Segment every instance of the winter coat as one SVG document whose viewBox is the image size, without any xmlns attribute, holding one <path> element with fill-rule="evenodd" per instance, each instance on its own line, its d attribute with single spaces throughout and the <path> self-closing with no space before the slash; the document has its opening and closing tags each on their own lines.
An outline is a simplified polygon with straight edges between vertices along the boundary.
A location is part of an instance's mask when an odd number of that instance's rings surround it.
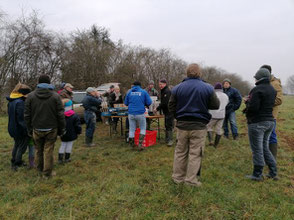
<svg viewBox="0 0 294 220">
<path fill-rule="evenodd" d="M 132 115 L 140 115 L 145 113 L 145 106 L 149 107 L 152 103 L 152 101 L 148 93 L 139 86 L 133 86 L 131 90 L 127 93 L 124 103 L 127 107 L 128 105 L 128 113 Z"/>
<path fill-rule="evenodd" d="M 114 107 L 114 104 L 122 104 L 123 102 L 122 95 L 120 94 L 118 99 L 116 99 L 116 93 L 114 92 L 110 94 L 109 97 L 109 103 L 110 107 Z"/>
<path fill-rule="evenodd" d="M 22 94 L 16 93 L 11 93 L 10 97 L 7 97 L 8 103 L 8 131 L 11 137 L 19 139 L 27 136 L 27 128 L 24 119 L 24 115 L 25 99 Z"/>
<path fill-rule="evenodd" d="M 211 115 L 207 109 L 218 109 L 220 104 L 212 86 L 206 83 L 199 78 L 185 78 L 184 81 L 173 88 L 171 93 L 172 93 L 169 103 L 168 107 L 170 112 L 175 114 L 177 121 L 198 121 L 206 125 L 211 119 Z"/>
<path fill-rule="evenodd" d="M 271 84 L 277 92 L 277 95 L 275 100 L 275 104 L 273 110 L 273 115 L 276 120 L 278 116 L 279 106 L 280 104 L 281 106 L 283 99 L 282 87 L 280 79 L 276 78 L 272 75 L 270 83 L 271 83 Z"/>
<path fill-rule="evenodd" d="M 168 105 L 171 94 L 171 92 L 169 88 L 167 87 L 169 86 L 165 86 L 161 91 L 161 95 L 160 104 L 157 108 L 157 112 L 158 111 L 162 110 L 165 115 L 169 114 Z"/>
<path fill-rule="evenodd" d="M 63 99 L 68 99 L 72 100 L 73 96 L 73 93 L 68 91 L 65 89 L 63 89 L 59 94 L 62 98 Z"/>
<path fill-rule="evenodd" d="M 25 107 L 24 116 L 27 127 L 30 133 L 31 133 L 33 129 L 53 129 L 58 128 L 58 135 L 62 134 L 65 128 L 65 124 L 64 109 L 61 99 L 57 92 L 53 91 L 54 87 L 49 84 L 43 83 L 38 85 L 36 90 L 30 93 L 27 98 L 25 103 Z"/>
<path fill-rule="evenodd" d="M 270 84 L 269 80 L 267 78 L 256 83 L 256 87 L 255 87 L 250 91 L 249 96 L 249 97 L 246 103 L 246 107 L 245 111 L 247 119 L 248 124 L 261 122 L 262 121 L 274 121 L 273 114 L 272 114 L 277 92 L 275 90 Z"/>
<path fill-rule="evenodd" d="M 61 138 L 62 141 L 65 142 L 73 141 L 77 139 L 78 135 L 82 133 L 82 129 L 79 116 L 72 110 L 71 110 L 64 112 L 66 123 L 66 132 Z"/>
<path fill-rule="evenodd" d="M 226 115 L 227 115 L 239 109 L 242 102 L 242 97 L 238 90 L 236 88 L 230 87 L 226 89 L 226 88 L 223 89 L 224 93 L 229 97 L 229 102 L 227 106 L 226 107 Z"/>
<path fill-rule="evenodd" d="M 150 89 L 149 87 L 145 89 L 145 92 L 146 90 L 149 95 L 150 96 L 154 96 L 158 97 L 159 94 L 157 90 L 154 88 Z"/>
<path fill-rule="evenodd" d="M 212 119 L 224 119 L 225 117 L 225 110 L 228 103 L 229 102 L 228 97 L 223 91 L 224 90 L 218 89 L 216 90 L 215 91 L 217 96 L 220 101 L 220 106 L 218 110 L 209 110 L 209 112 L 212 116 Z"/>
<path fill-rule="evenodd" d="M 101 107 L 101 103 L 102 103 L 101 99 L 93 96 L 89 94 L 87 94 L 82 101 L 82 104 L 85 110 L 86 110 L 94 112 L 98 112 Z"/>
</svg>

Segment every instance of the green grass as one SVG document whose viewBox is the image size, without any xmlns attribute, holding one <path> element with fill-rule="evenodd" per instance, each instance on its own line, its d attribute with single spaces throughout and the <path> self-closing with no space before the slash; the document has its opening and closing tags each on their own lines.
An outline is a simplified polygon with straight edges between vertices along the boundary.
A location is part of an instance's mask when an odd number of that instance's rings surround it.
<svg viewBox="0 0 294 220">
<path fill-rule="evenodd" d="M 118 137 L 108 138 L 108 127 L 98 124 L 95 141 L 99 145 L 94 148 L 87 148 L 83 147 L 84 134 L 75 143 L 72 157 L 73 161 L 65 166 L 55 164 L 55 169 L 57 176 L 49 180 L 45 180 L 37 176 L 36 171 L 23 168 L 16 172 L 10 171 L 10 156 L 13 142 L 7 133 L 7 117 L 0 117 L 0 162 L 0 219 L 294 219 L 294 151 L 293 144 L 294 138 L 294 97 L 286 97 L 282 107 L 278 127 L 280 145 L 278 159 L 279 175 L 282 179 L 277 182 L 269 180 L 262 182 L 253 182 L 245 179 L 244 175 L 251 173 L 252 169 L 251 153 L 248 142 L 246 121 L 244 116 L 238 111 L 238 119 L 241 137 L 238 141 L 222 140 L 219 148 L 206 147 L 203 162 L 202 187 L 196 188 L 173 184 L 171 178 L 174 148 L 169 148 L 160 143 L 141 152 L 134 152 Z M 60 141 L 58 141 L 55 148 L 55 156 L 57 157 Z M 23 157 L 27 160 L 27 154 Z"/>
</svg>

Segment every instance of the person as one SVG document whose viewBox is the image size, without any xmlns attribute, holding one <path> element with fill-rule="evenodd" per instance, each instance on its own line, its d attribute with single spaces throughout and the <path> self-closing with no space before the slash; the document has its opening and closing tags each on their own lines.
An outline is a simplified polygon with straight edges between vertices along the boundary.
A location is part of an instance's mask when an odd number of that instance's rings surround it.
<svg viewBox="0 0 294 220">
<path fill-rule="evenodd" d="M 63 90 L 60 92 L 60 97 L 61 95 L 62 99 L 71 99 L 72 101 L 73 96 L 73 92 L 72 92 L 74 87 L 69 83 L 66 83 Z"/>
<path fill-rule="evenodd" d="M 167 146 L 171 147 L 173 144 L 173 132 L 174 122 L 174 118 L 173 114 L 170 113 L 168 109 L 168 105 L 171 94 L 171 92 L 167 85 L 167 81 L 165 79 L 161 79 L 159 83 L 159 86 L 161 90 L 161 97 L 159 106 L 156 109 L 156 111 L 162 111 L 164 115 L 165 123 L 165 130 L 166 128 L 165 136 L 166 138 L 165 139 Z"/>
<path fill-rule="evenodd" d="M 232 135 L 234 140 L 236 140 L 238 137 L 238 129 L 236 120 L 236 116 L 235 111 L 237 111 L 240 107 L 242 101 L 242 97 L 239 91 L 235 88 L 231 87 L 231 83 L 230 79 L 224 79 L 223 82 L 223 90 L 225 94 L 229 97 L 229 102 L 227 106 L 226 107 L 226 114 L 225 116 L 223 128 L 224 128 L 224 137 L 229 138 L 229 132 L 228 123 L 230 124 Z"/>
<path fill-rule="evenodd" d="M 111 107 L 109 100 L 110 102 L 110 97 L 112 93 L 113 95 L 114 91 L 114 85 L 112 85 L 108 88 L 110 89 L 105 93 L 104 92 L 103 97 L 106 97 L 107 101 L 108 108 L 109 107 Z M 112 121 L 111 122 L 111 118 L 107 118 L 109 119 L 105 122 L 108 126 L 108 124 L 111 125 Z"/>
<path fill-rule="evenodd" d="M 281 81 L 272 74 L 271 74 L 271 78 L 270 82 L 271 84 L 277 92 L 277 93 L 274 106 L 273 109 L 274 124 L 274 128 L 271 134 L 269 141 L 269 148 L 276 160 L 277 158 L 278 142 L 277 138 L 276 129 L 276 124 L 278 116 L 279 108 L 283 101 L 283 95 Z M 272 73 L 272 70 L 271 66 L 269 65 L 264 65 L 260 67 L 263 68 L 265 68 L 269 70 L 269 72 Z"/>
<path fill-rule="evenodd" d="M 121 104 L 123 103 L 122 94 L 120 92 L 120 88 L 119 86 L 115 86 L 114 88 L 114 92 L 109 95 L 109 101 L 110 107 L 114 108 L 114 104 Z M 119 119 L 117 118 L 113 118 L 112 121 L 112 128 L 115 134 L 116 132 L 117 134 L 117 124 Z"/>
<path fill-rule="evenodd" d="M 62 82 L 59 87 L 59 90 L 56 92 L 59 94 L 62 92 L 66 83 Z"/>
<path fill-rule="evenodd" d="M 93 136 L 95 131 L 96 125 L 96 114 L 99 110 L 101 106 L 102 100 L 99 98 L 99 94 L 97 90 L 93 87 L 88 87 L 86 91 L 87 93 L 83 100 L 82 101 L 83 106 L 85 110 L 84 114 L 84 118 L 86 125 L 86 131 L 85 142 L 87 147 L 92 147 L 96 145 L 93 142 Z"/>
<path fill-rule="evenodd" d="M 35 163 L 37 168 L 42 175 L 43 173 L 43 177 L 48 178 L 54 175 L 53 170 L 53 163 L 54 165 L 53 156 L 54 146 L 58 135 L 61 136 L 65 133 L 65 123 L 64 110 L 62 102 L 60 97 L 57 92 L 54 91 L 54 86 L 50 82 L 50 77 L 47 75 L 41 75 L 38 80 L 38 84 L 36 89 L 31 93 L 27 97 L 25 104 L 24 118 L 28 129 L 29 135 L 33 137 L 35 145 Z"/>
<path fill-rule="evenodd" d="M 220 101 L 220 105 L 219 109 L 215 110 L 209 110 L 209 112 L 212 116 L 211 120 L 210 121 L 207 125 L 207 131 L 208 136 L 209 144 L 214 146 L 216 149 L 220 141 L 221 137 L 223 133 L 223 123 L 225 116 L 225 109 L 228 103 L 228 96 L 223 92 L 222 88 L 222 84 L 218 82 L 218 83 L 215 84 L 214 88 L 217 96 Z M 213 144 L 213 141 L 212 134 L 215 129 L 215 132 L 216 134 L 215 139 Z"/>
<path fill-rule="evenodd" d="M 254 77 L 256 81 L 255 86 L 250 92 L 248 97 L 245 101 L 246 107 L 244 111 L 246 115 L 248 127 L 248 131 L 250 146 L 252 151 L 253 159 L 253 171 L 252 175 L 247 175 L 246 178 L 257 181 L 263 181 L 263 168 L 266 164 L 269 168 L 269 173 L 267 177 L 277 180 L 277 168 L 276 161 L 269 149 L 269 139 L 271 134 L 274 127 L 274 120 L 272 112 L 275 102 L 276 95 L 277 93 L 274 88 L 270 84 L 270 79 L 271 75 L 269 71 L 265 68 L 260 68 L 257 72 Z"/>
<path fill-rule="evenodd" d="M 72 160 L 70 158 L 74 141 L 76 140 L 79 134 L 81 134 L 82 130 L 79 116 L 76 114 L 72 108 L 73 102 L 69 99 L 64 99 L 63 101 L 65 110 L 64 115 L 65 115 L 66 125 L 66 132 L 61 138 L 61 145 L 59 149 L 58 160 L 59 163 L 62 164 L 64 160 L 65 163 L 69 162 Z"/>
<path fill-rule="evenodd" d="M 152 80 L 150 80 L 147 88 L 145 89 L 149 95 L 150 96 L 154 96 L 158 97 L 159 95 L 158 91 L 154 88 L 154 81 Z"/>
<path fill-rule="evenodd" d="M 216 95 L 212 86 L 201 80 L 201 70 L 198 64 L 190 64 L 187 69 L 187 77 L 179 84 L 172 89 L 170 100 L 168 106 L 170 112 L 176 116 L 177 137 L 178 141 L 175 149 L 174 158 L 172 179 L 177 184 L 184 183 L 193 186 L 200 186 L 201 184 L 197 176 L 200 175 L 201 162 L 203 154 L 207 130 L 206 127 L 211 118 L 209 111 L 209 109 L 215 110 L 219 108 L 220 102 Z"/>
<path fill-rule="evenodd" d="M 24 160 L 23 162 L 22 157 L 26 150 L 28 146 L 30 139 L 27 132 L 27 128 L 24 119 L 24 108 L 25 100 L 27 96 L 31 91 L 30 87 L 24 84 L 18 83 L 15 87 L 11 93 L 9 97 L 5 97 L 8 101 L 8 130 L 9 134 L 14 140 L 14 146 L 12 152 L 11 166 L 12 170 L 17 171 L 18 168 L 25 165 Z M 30 164 L 32 163 L 33 158 L 29 158 Z"/>
<path fill-rule="evenodd" d="M 145 114 L 144 114 L 146 110 L 145 107 L 150 107 L 148 106 L 152 104 L 152 101 L 150 97 L 146 91 L 141 88 L 141 84 L 139 81 L 135 81 L 131 89 L 127 94 L 124 103 L 128 108 L 129 130 L 129 142 L 132 147 L 134 147 L 134 140 L 136 127 L 136 123 L 138 123 L 140 128 L 139 145 L 138 147 L 140 151 L 144 149 L 143 147 L 143 143 L 146 132 L 146 119 Z"/>
</svg>

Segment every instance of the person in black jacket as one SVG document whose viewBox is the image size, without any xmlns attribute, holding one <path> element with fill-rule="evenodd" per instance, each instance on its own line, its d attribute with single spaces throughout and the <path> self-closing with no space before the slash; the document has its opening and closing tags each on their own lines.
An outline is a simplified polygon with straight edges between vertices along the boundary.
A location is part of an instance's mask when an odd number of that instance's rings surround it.
<svg viewBox="0 0 294 220">
<path fill-rule="evenodd" d="M 72 106 L 73 104 L 71 100 L 69 99 L 64 99 L 63 102 L 64 102 L 65 112 L 64 112 L 66 123 L 66 133 L 62 136 L 61 137 L 61 147 L 59 148 L 59 152 L 58 159 L 59 163 L 63 163 L 63 160 L 65 156 L 65 162 L 71 162 L 70 158 L 74 141 L 75 140 L 76 140 L 79 134 L 81 134 L 82 130 L 79 116 L 72 110 Z"/>
<path fill-rule="evenodd" d="M 248 97 L 245 101 L 246 105 L 245 111 L 248 125 L 248 132 L 250 144 L 253 156 L 253 163 L 254 167 L 252 175 L 248 175 L 245 177 L 254 180 L 259 181 L 263 180 L 263 168 L 266 164 L 269 168 L 269 173 L 266 177 L 277 180 L 277 168 L 276 161 L 274 157 L 269 149 L 269 139 L 272 131 L 274 127 L 274 118 L 272 113 L 275 102 L 276 95 L 277 93 L 274 88 L 270 84 L 270 79 L 271 75 L 269 71 L 264 68 L 260 68 L 254 76 L 256 80 L 256 86 L 250 92 Z"/>
<path fill-rule="evenodd" d="M 109 103 L 110 107 L 114 108 L 114 104 L 121 104 L 123 103 L 122 94 L 121 95 L 119 86 L 115 86 L 117 87 L 114 87 L 114 92 L 110 93 L 109 98 Z M 119 119 L 117 118 L 113 118 L 111 122 L 112 124 L 112 128 L 114 133 L 117 133 L 117 124 Z"/>
<path fill-rule="evenodd" d="M 168 105 L 171 94 L 171 92 L 167 85 L 167 81 L 165 79 L 161 79 L 159 83 L 159 86 L 161 90 L 161 95 L 160 104 L 157 108 L 156 110 L 158 111 L 162 111 L 165 117 L 165 126 L 166 132 L 165 139 L 167 146 L 171 147 L 173 144 L 173 132 L 174 122 L 174 118 L 173 114 L 169 112 Z"/>
</svg>

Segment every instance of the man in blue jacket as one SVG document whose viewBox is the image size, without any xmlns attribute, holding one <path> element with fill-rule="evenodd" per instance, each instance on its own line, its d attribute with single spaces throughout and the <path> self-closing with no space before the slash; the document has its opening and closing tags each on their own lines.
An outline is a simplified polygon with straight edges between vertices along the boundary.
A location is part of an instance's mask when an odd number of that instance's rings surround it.
<svg viewBox="0 0 294 220">
<path fill-rule="evenodd" d="M 190 64 L 187 69 L 187 77 L 184 81 L 173 88 L 168 107 L 170 112 L 174 114 L 177 121 L 176 128 L 177 126 L 177 137 L 178 141 L 175 149 L 173 171 L 172 178 L 175 183 L 184 183 L 188 185 L 197 186 L 201 185 L 197 177 L 200 173 L 201 163 L 205 142 L 207 132 L 206 127 L 211 118 L 211 115 L 208 110 L 216 110 L 219 108 L 220 102 L 216 95 L 213 87 L 200 79 L 201 75 L 200 67 L 196 64 Z"/>
<path fill-rule="evenodd" d="M 134 139 L 136 127 L 136 123 L 138 123 L 140 128 L 139 146 L 139 150 L 143 150 L 143 143 L 146 132 L 146 126 L 145 107 L 149 107 L 152 103 L 152 101 L 149 95 L 145 90 L 141 88 L 141 84 L 139 81 L 135 81 L 132 88 L 127 94 L 124 102 L 127 107 L 128 105 L 128 111 L 129 127 L 130 125 L 129 132 L 129 141 L 132 147 L 134 147 Z"/>
<path fill-rule="evenodd" d="M 226 79 L 224 80 L 223 81 L 223 90 L 225 94 L 229 97 L 229 102 L 227 106 L 226 107 L 226 113 L 223 127 L 224 129 L 224 137 L 228 138 L 229 136 L 229 132 L 228 123 L 230 123 L 232 135 L 234 140 L 236 140 L 238 137 L 238 129 L 236 119 L 235 111 L 237 111 L 240 107 L 242 101 L 242 97 L 239 91 L 235 88 L 231 87 L 231 83 L 230 79 Z"/>
</svg>

